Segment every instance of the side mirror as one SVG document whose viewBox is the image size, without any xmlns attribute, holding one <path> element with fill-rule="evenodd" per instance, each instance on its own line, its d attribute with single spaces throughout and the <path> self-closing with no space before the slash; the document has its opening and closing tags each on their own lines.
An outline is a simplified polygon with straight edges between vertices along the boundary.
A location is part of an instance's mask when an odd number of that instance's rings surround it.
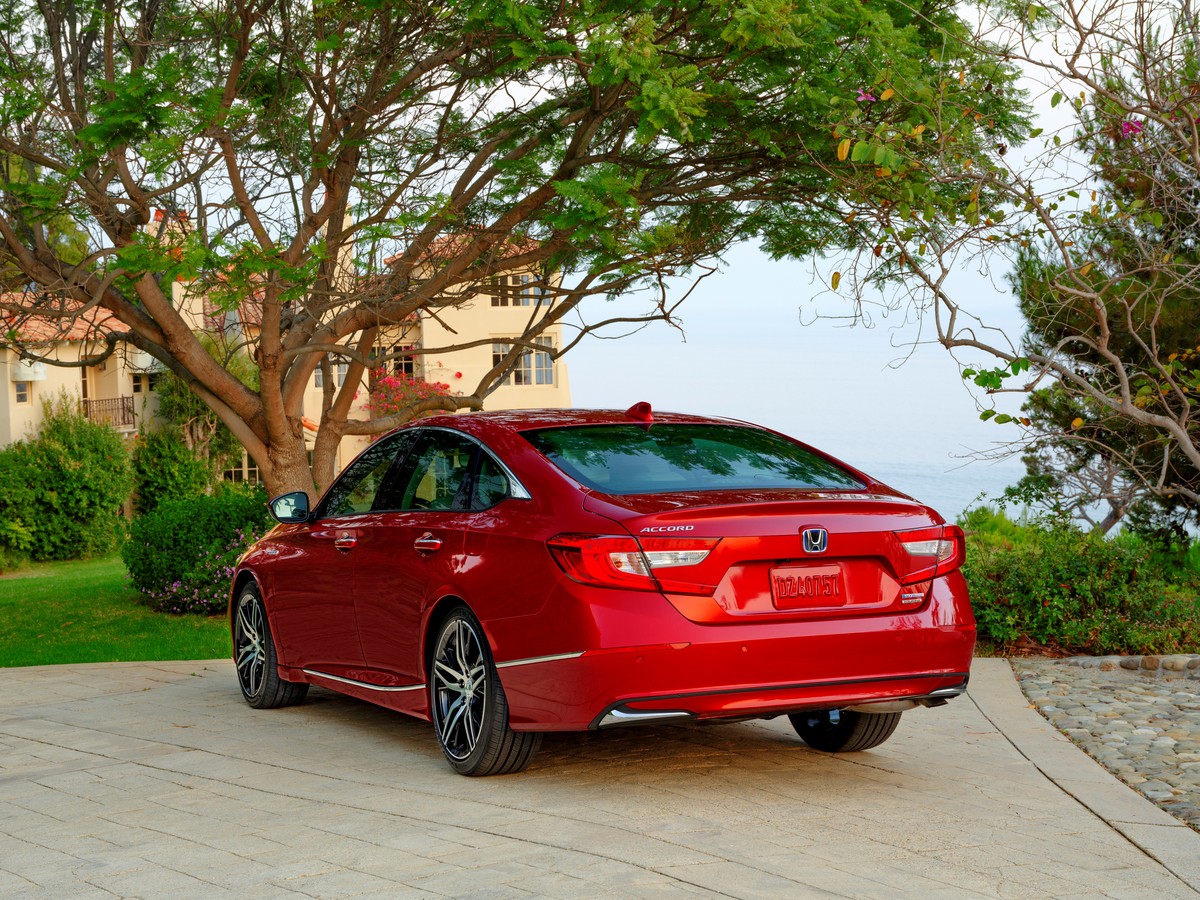
<svg viewBox="0 0 1200 900">
<path fill-rule="evenodd" d="M 281 523 L 286 524 L 302 523 L 307 521 L 310 512 L 308 494 L 303 491 L 294 491 L 276 497 L 269 502 L 269 508 L 272 516 Z"/>
</svg>

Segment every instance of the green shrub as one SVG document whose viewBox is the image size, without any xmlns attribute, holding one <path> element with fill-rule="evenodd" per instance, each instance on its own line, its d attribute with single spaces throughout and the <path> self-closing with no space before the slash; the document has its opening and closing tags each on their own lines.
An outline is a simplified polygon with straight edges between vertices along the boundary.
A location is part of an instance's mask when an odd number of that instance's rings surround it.
<svg viewBox="0 0 1200 900">
<path fill-rule="evenodd" d="M 122 553 L 133 586 L 144 594 L 152 605 L 161 610 L 217 613 L 224 609 L 228 595 L 228 577 L 237 555 L 270 525 L 266 494 L 261 489 L 229 486 L 210 496 L 205 495 L 162 503 L 152 512 L 135 518 Z M 211 591 L 198 590 L 202 584 L 217 585 Z"/>
<path fill-rule="evenodd" d="M 1044 523 L 1018 527 L 1016 538 L 1006 542 L 995 539 L 1000 527 L 969 534 L 967 561 L 964 567 L 981 637 L 1008 649 L 1023 637 L 1074 652 L 1102 654 L 1193 651 L 1200 648 L 1200 611 L 1196 599 L 1196 584 L 1190 580 L 1172 583 L 1153 560 L 1150 548 L 1134 537 L 1109 540 L 1062 525 Z"/>
<path fill-rule="evenodd" d="M 265 528 L 258 526 L 248 526 L 223 545 L 203 549 L 196 556 L 189 569 L 177 581 L 143 592 L 151 607 L 157 611 L 178 614 L 218 615 L 225 612 L 229 602 L 231 578 L 239 558 L 251 544 L 265 533 Z"/>
<path fill-rule="evenodd" d="M 993 548 L 1011 548 L 1028 542 L 1031 529 L 1012 520 L 1003 512 L 984 506 L 968 510 L 960 518 L 958 523 L 970 536 L 974 546 L 985 546 Z"/>
<path fill-rule="evenodd" d="M 208 493 L 213 488 L 213 474 L 209 463 L 192 452 L 186 445 L 178 428 L 169 427 L 139 435 L 134 444 L 132 457 L 136 508 L 139 513 L 151 512 L 163 502 L 190 498 Z"/>
<path fill-rule="evenodd" d="M 128 451 L 120 435 L 110 427 L 91 423 L 80 414 L 77 400 L 64 395 L 44 406 L 44 420 L 38 437 L 16 443 L 0 452 L 0 520 L 8 524 L 0 532 L 0 547 L 9 559 L 25 554 L 36 561 L 87 558 L 112 552 L 125 532 L 121 510 L 132 486 Z"/>
</svg>

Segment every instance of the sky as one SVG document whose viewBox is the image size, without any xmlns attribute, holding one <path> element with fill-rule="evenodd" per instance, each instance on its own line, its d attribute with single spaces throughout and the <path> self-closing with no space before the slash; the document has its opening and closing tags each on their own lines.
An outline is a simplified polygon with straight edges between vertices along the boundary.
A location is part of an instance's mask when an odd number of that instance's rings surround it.
<svg viewBox="0 0 1200 900">
<path fill-rule="evenodd" d="M 729 253 L 723 272 L 704 280 L 679 310 L 684 334 L 660 322 L 614 341 L 588 337 L 565 356 L 574 406 L 623 409 L 643 399 L 657 409 L 734 417 L 762 424 L 798 438 L 911 493 L 932 490 L 924 478 L 905 486 L 906 473 L 951 479 L 956 487 L 942 498 L 943 515 L 956 515 L 975 494 L 973 482 L 994 492 L 1019 478 L 1024 469 L 1017 458 L 998 464 L 971 458 L 1020 436 L 1015 427 L 980 421 L 976 398 L 959 374 L 959 366 L 946 350 L 935 344 L 912 345 L 921 338 L 919 328 L 899 314 L 876 319 L 870 328 L 823 317 L 845 312 L 848 294 L 830 295 L 824 272 L 818 282 L 812 262 L 773 261 L 750 245 L 741 245 Z M 958 292 L 969 292 L 973 311 L 1019 335 L 1022 322 L 1013 297 L 976 273 L 959 272 Z M 598 299 L 584 314 L 598 319 L 606 312 Z M 1012 413 L 1020 403 L 1006 396 L 999 407 Z"/>
<path fill-rule="evenodd" d="M 731 250 L 721 273 L 704 280 L 679 310 L 684 333 L 658 322 L 616 341 L 587 337 L 565 357 L 575 407 L 624 408 L 644 399 L 657 409 L 735 417 L 771 427 L 811 444 L 931 504 L 952 519 L 981 494 L 993 498 L 1025 473 L 1018 454 L 1001 451 L 1019 448 L 1020 428 L 979 420 L 983 407 L 1016 415 L 1022 399 L 1016 394 L 986 398 L 961 377 L 961 365 L 997 364 L 983 355 L 953 357 L 938 344 L 921 343 L 921 327 L 901 312 L 874 318 L 870 326 L 848 324 L 849 291 L 844 282 L 840 296 L 827 289 L 833 265 L 817 266 L 811 261 L 774 261 L 748 243 Z M 948 282 L 949 292 L 963 307 L 1019 344 L 1024 322 L 999 268 L 988 277 L 975 260 L 963 260 Z M 1046 130 L 1042 139 L 1011 149 L 1008 160 L 1024 171 L 1036 170 L 1054 132 L 1069 137 L 1075 121 L 1065 102 L 1055 109 L 1050 104 L 1053 87 L 1039 68 L 1023 64 L 1022 86 L 1029 91 L 1035 122 Z M 1046 191 L 1076 186 L 1088 175 L 1070 155 L 1055 155 L 1055 169 L 1042 171 Z M 589 321 L 615 314 L 594 300 L 583 314 Z"/>
</svg>

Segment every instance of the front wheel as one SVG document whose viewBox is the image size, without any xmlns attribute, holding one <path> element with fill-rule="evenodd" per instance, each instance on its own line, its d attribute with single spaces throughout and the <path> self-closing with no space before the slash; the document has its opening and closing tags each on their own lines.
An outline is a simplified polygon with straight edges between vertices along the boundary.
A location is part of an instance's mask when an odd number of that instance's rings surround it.
<svg viewBox="0 0 1200 900">
<path fill-rule="evenodd" d="M 243 589 L 237 599 L 232 622 L 233 653 L 240 688 L 247 703 L 254 708 L 275 708 L 301 703 L 306 696 L 308 684 L 285 681 L 279 677 L 276 654 L 262 597 L 256 585 L 249 583 Z"/>
<path fill-rule="evenodd" d="M 797 733 L 810 747 L 826 752 L 854 752 L 873 748 L 885 742 L 897 728 L 902 712 L 871 713 L 835 709 L 804 712 L 789 715 L 789 719 Z"/>
<path fill-rule="evenodd" d="M 435 641 L 429 676 L 432 719 L 439 743 L 450 765 L 462 775 L 485 776 L 519 772 L 527 766 L 541 743 L 541 734 L 534 732 L 514 732 L 508 726 L 507 702 L 492 660 L 489 647 L 478 620 L 465 606 L 452 611 L 440 628 Z"/>
</svg>

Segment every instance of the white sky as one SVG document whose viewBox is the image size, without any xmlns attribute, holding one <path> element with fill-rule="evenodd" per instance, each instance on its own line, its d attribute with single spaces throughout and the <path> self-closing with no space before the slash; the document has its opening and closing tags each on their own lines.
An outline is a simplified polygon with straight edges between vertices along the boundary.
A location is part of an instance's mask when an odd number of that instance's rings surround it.
<svg viewBox="0 0 1200 900">
<path fill-rule="evenodd" d="M 849 313 L 849 289 L 843 281 L 840 297 L 827 289 L 833 265 L 821 266 L 818 279 L 812 262 L 774 261 L 748 244 L 729 253 L 724 271 L 705 280 L 679 310 L 687 341 L 678 331 L 658 322 L 616 342 L 588 337 L 564 357 L 568 367 L 574 406 L 622 408 L 644 399 L 657 409 L 728 416 L 752 421 L 797 437 L 871 473 L 877 463 L 927 466 L 930 473 L 975 473 L 994 487 L 1015 482 L 1025 470 L 1017 455 L 1000 464 L 973 458 L 1021 439 L 1020 427 L 980 421 L 977 389 L 960 377 L 960 365 L 937 344 L 920 344 L 920 327 L 898 312 L 886 318 L 875 316 L 871 328 L 834 319 Z M 999 270 L 986 277 L 970 260 L 964 260 L 949 282 L 950 293 L 962 307 L 1018 344 L 1025 324 Z M 1067 102 L 1052 110 L 1049 103 L 1053 88 L 1046 73 L 1025 64 L 1022 84 L 1030 93 L 1036 122 L 1046 133 L 1026 146 L 1010 148 L 1009 162 L 1029 172 L 1044 164 L 1050 136 L 1057 131 L 1069 140 L 1074 121 Z M 1088 176 L 1065 150 L 1044 173 L 1047 191 L 1074 185 Z M 1022 397 L 1010 394 L 980 401 L 1010 414 L 1018 413 Z M 616 313 L 595 300 L 583 313 L 590 322 Z M 981 354 L 961 357 L 963 365 L 997 364 Z"/>
<path fill-rule="evenodd" d="M 938 345 L 921 345 L 909 353 L 920 332 L 915 324 L 903 325 L 899 314 L 877 320 L 872 328 L 814 317 L 814 303 L 828 316 L 847 310 L 814 277 L 811 263 L 773 261 L 753 247 L 744 245 L 731 252 L 724 272 L 706 279 L 680 310 L 686 337 L 660 322 L 614 342 L 588 337 L 566 356 L 574 406 L 625 408 L 642 399 L 658 409 L 728 416 L 756 422 L 795 436 L 869 471 L 871 462 L 926 463 L 939 472 L 962 465 L 966 456 L 1018 437 L 1017 429 L 979 421 L 976 401 L 950 355 Z M 992 283 L 964 272 L 959 283 L 972 293 L 972 310 L 1018 333 L 1022 323 L 1012 296 L 998 292 Z M 1011 412 L 1020 404 L 1007 397 L 1000 407 Z M 595 300 L 589 315 L 605 312 Z"/>
</svg>

